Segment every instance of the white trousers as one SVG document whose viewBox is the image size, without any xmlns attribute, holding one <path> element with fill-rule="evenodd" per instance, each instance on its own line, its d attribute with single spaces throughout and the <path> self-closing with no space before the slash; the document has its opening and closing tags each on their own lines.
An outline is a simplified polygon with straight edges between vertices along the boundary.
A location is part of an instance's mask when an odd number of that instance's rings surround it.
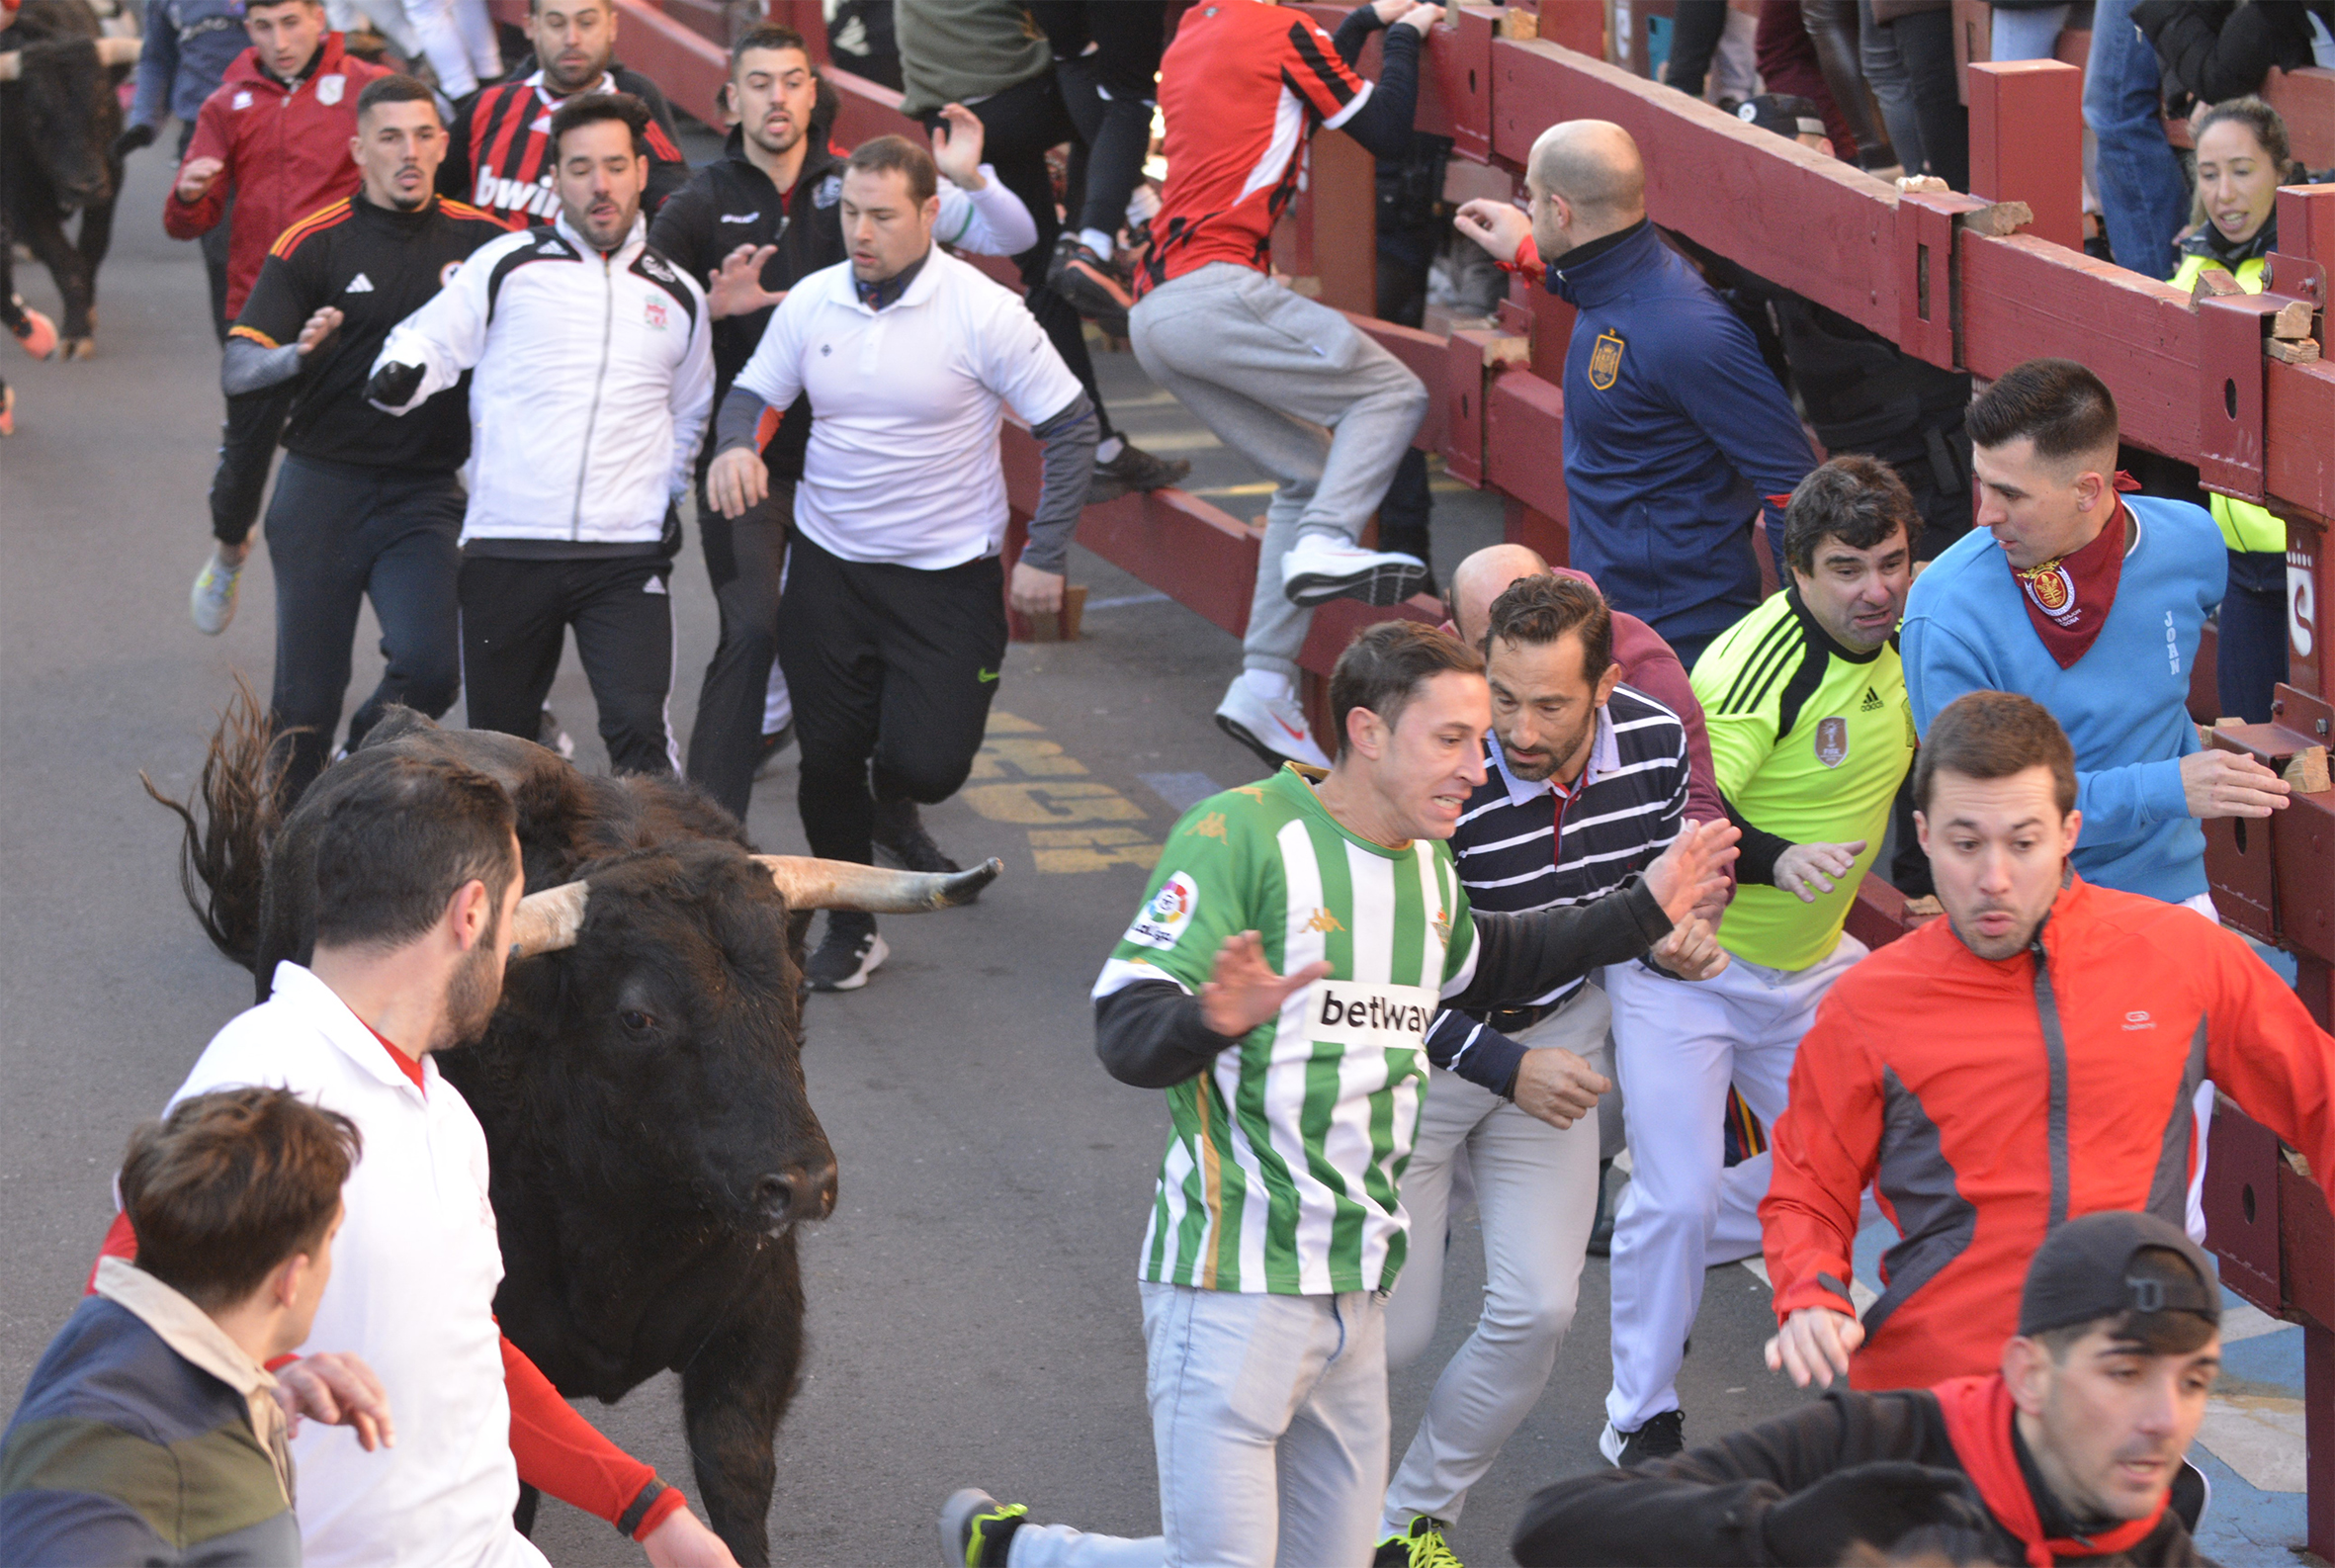
<svg viewBox="0 0 2335 1568">
<path fill-rule="evenodd" d="M 1144 1282 L 1142 1292 L 1148 1358 L 1148 1390 L 1159 1471 L 1164 1535 L 1133 1540 L 1046 1524 L 1023 1524 L 1009 1543 L 1010 1568 L 1362 1568 L 1371 1560 L 1376 1507 L 1385 1482 L 1389 1446 L 1383 1303 L 1371 1292 L 1303 1296 L 1228 1292 Z"/>
<path fill-rule="evenodd" d="M 1613 1383 L 1607 1399 L 1607 1417 L 1617 1432 L 1633 1432 L 1653 1416 L 1679 1407 L 1675 1381 L 1698 1307 L 1707 1266 L 1758 1251 L 1757 1208 L 1767 1189 L 1771 1161 L 1764 1155 L 1727 1171 L 1723 1165 L 1722 1117 L 1731 1083 L 1765 1125 L 1781 1114 L 1797 1045 L 1834 980 L 1867 953 L 1863 944 L 1844 933 L 1830 955 L 1799 971 L 1776 970 L 1737 958 L 1714 980 L 1691 984 L 1663 979 L 1640 965 L 1615 965 L 1604 972 L 1614 1014 L 1617 1074 L 1624 1089 L 1633 1175 L 1617 1214 L 1610 1258 Z"/>
<path fill-rule="evenodd" d="M 1471 1490 L 1541 1396 L 1576 1311 L 1579 1280 L 1597 1205 L 1600 1159 L 1599 1118 L 1595 1111 L 1561 1131 L 1456 1075 L 1434 1068 L 1422 1105 L 1414 1151 L 1401 1180 L 1401 1199 L 1411 1222 L 1408 1258 L 1386 1306 L 1388 1364 L 1405 1366 L 1425 1352 L 1433 1338 L 1439 1310 L 1455 1164 L 1464 1149 L 1481 1214 L 1487 1284 L 1476 1329 L 1443 1369 L 1385 1499 L 1380 1536 L 1401 1533 L 1415 1515 L 1455 1523 Z M 1603 1070 L 1609 1009 L 1603 991 L 1591 984 L 1516 1040 L 1530 1048 L 1563 1047 Z"/>
</svg>

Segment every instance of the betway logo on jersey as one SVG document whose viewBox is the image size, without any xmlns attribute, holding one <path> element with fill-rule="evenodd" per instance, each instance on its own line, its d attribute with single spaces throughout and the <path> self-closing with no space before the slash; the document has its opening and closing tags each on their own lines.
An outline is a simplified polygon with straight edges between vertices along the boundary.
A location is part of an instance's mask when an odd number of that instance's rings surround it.
<svg viewBox="0 0 2335 1568">
<path fill-rule="evenodd" d="M 1317 984 L 1309 1007 L 1309 1033 L 1314 1040 L 1348 1045 L 1415 1048 L 1420 1045 L 1438 1005 L 1435 994 L 1422 987 L 1368 984 L 1327 979 Z"/>
<path fill-rule="evenodd" d="M 495 212 L 549 217 L 560 206 L 548 174 L 540 184 L 530 185 L 497 176 L 486 170 L 479 170 L 477 176 L 473 205 Z"/>
</svg>

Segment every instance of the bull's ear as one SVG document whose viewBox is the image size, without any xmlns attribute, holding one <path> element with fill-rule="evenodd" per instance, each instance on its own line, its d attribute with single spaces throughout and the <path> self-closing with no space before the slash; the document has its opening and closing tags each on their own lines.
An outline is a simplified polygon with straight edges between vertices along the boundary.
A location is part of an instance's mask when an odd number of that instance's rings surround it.
<svg viewBox="0 0 2335 1568">
<path fill-rule="evenodd" d="M 1002 871 L 1002 861 L 994 857 L 969 870 L 945 875 L 887 870 L 862 864 L 801 856 L 759 855 L 752 857 L 768 871 L 792 910 L 829 909 L 871 913 L 909 914 L 922 913 L 969 904 Z"/>
<path fill-rule="evenodd" d="M 510 937 L 510 956 L 515 959 L 572 947 L 576 942 L 588 904 L 589 886 L 585 881 L 575 881 L 524 896 L 514 915 Z"/>
</svg>

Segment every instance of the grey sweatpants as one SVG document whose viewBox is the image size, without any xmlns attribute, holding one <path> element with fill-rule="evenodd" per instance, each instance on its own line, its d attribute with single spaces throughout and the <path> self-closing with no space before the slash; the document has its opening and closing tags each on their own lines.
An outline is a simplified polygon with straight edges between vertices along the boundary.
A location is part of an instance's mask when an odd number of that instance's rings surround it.
<svg viewBox="0 0 2335 1568">
<path fill-rule="evenodd" d="M 1271 501 L 1245 644 L 1245 666 L 1294 676 L 1312 613 L 1286 600 L 1280 561 L 1302 533 L 1319 531 L 1357 541 L 1427 411 L 1429 392 L 1415 375 L 1337 311 L 1279 286 L 1257 270 L 1213 262 L 1149 290 L 1130 313 L 1133 348 L 1147 375 L 1170 392 L 1220 439 L 1280 481 Z"/>
</svg>

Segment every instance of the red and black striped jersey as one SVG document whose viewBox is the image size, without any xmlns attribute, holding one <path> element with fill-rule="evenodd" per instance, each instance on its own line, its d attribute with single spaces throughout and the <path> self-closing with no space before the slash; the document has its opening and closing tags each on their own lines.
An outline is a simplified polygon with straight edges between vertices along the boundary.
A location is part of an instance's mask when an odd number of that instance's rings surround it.
<svg viewBox="0 0 2335 1568">
<path fill-rule="evenodd" d="M 467 201 L 514 230 L 552 221 L 558 215 L 549 132 L 552 117 L 563 98 L 548 92 L 540 69 L 523 79 L 486 85 L 459 112 L 448 158 L 439 179 L 440 191 Z M 650 162 L 649 189 L 643 200 L 644 217 L 652 217 L 665 198 L 685 185 L 691 172 L 674 139 L 663 96 L 645 78 L 618 65 L 589 91 L 630 93 L 644 99 L 653 111 L 648 132 Z"/>
<path fill-rule="evenodd" d="M 1303 148 L 1312 122 L 1339 128 L 1361 109 L 1372 89 L 1337 51 L 1330 36 L 1303 14 L 1251 0 L 1211 0 L 1187 13 L 1162 62 L 1159 104 L 1165 118 L 1168 172 L 1161 211 L 1152 222 L 1153 242 L 1140 282 L 1145 289 L 1217 261 L 1260 269 L 1266 265 L 1272 226 L 1295 191 Z"/>
</svg>

